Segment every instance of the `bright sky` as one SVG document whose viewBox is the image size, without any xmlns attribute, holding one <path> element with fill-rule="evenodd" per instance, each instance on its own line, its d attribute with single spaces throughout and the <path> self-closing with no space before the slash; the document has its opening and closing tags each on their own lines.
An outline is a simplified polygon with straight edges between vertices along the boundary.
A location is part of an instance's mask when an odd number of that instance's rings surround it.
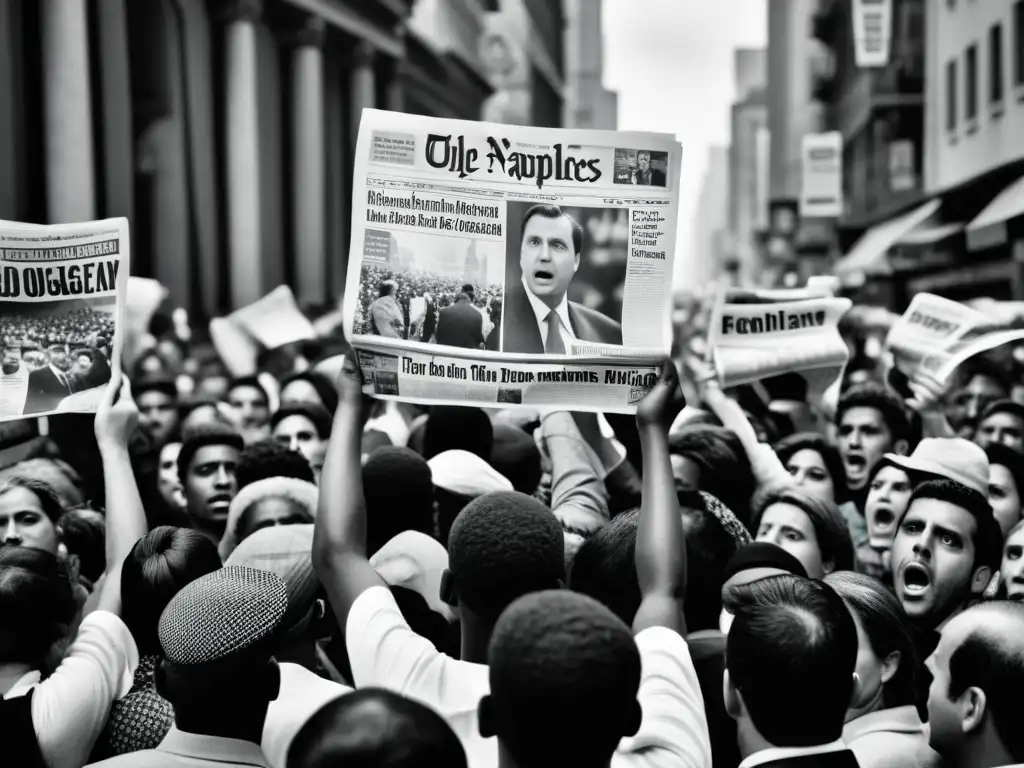
<svg viewBox="0 0 1024 768">
<path fill-rule="evenodd" d="M 710 144 L 728 144 L 730 107 L 734 99 L 733 49 L 744 47 L 764 47 L 767 43 L 767 0 L 603 0 L 604 86 L 618 92 L 618 129 L 674 133 L 683 146 L 682 184 L 679 217 L 679 247 L 689 249 L 692 239 L 692 223 Z"/>
</svg>

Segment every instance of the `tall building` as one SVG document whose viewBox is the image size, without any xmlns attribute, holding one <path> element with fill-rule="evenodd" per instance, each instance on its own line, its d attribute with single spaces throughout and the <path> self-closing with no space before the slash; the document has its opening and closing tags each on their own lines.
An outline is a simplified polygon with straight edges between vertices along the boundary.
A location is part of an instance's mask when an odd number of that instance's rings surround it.
<svg viewBox="0 0 1024 768">
<path fill-rule="evenodd" d="M 566 26 L 565 32 L 566 78 L 564 125 L 568 127 L 591 129 L 615 130 L 617 126 L 617 94 L 605 88 L 603 84 L 603 48 L 602 3 L 591 0 L 565 0 Z"/>
<path fill-rule="evenodd" d="M 385 108 L 432 115 L 478 119 L 494 88 L 483 77 L 481 40 L 497 0 L 423 0 L 412 25 L 413 0 L 5 0 L 0 3 L 0 218 L 36 223 L 54 223 L 126 215 L 132 228 L 132 274 L 159 279 L 170 291 L 172 301 L 205 318 L 254 301 L 280 283 L 290 284 L 303 304 L 331 303 L 343 293 L 347 266 L 354 147 L 363 108 Z M 539 124 L 557 124 L 562 114 L 560 91 L 562 21 L 559 2 L 520 2 L 532 40 L 528 73 L 535 94 L 530 119 Z"/>
<path fill-rule="evenodd" d="M 927 19 L 927 83 L 924 181 L 927 193 L 941 200 L 941 212 L 948 234 L 907 277 L 909 291 L 929 291 L 966 299 L 979 296 L 1024 300 L 1024 136 L 1024 0 L 959 1 L 938 3 Z"/>
<path fill-rule="evenodd" d="M 735 77 L 737 100 L 731 107 L 731 144 L 729 149 L 728 224 L 733 252 L 732 261 L 738 271 L 737 276 L 741 284 L 757 284 L 762 277 L 763 263 L 758 233 L 765 228 L 767 213 L 767 191 L 764 179 L 767 122 L 766 57 L 764 49 L 740 49 L 735 52 Z"/>
<path fill-rule="evenodd" d="M 699 290 L 712 283 L 725 271 L 730 256 L 729 249 L 729 148 L 724 146 L 711 146 L 708 151 L 707 164 L 702 181 L 694 226 L 694 236 L 691 255 L 680 254 L 680 261 L 685 263 L 685 267 L 677 267 L 676 274 L 685 274 L 687 283 L 684 287 L 693 290 Z"/>
</svg>

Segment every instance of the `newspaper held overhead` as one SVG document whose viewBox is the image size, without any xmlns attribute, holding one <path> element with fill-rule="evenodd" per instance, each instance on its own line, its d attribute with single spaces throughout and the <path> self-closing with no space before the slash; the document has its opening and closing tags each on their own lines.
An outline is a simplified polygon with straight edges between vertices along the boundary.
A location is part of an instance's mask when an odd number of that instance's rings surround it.
<svg viewBox="0 0 1024 768">
<path fill-rule="evenodd" d="M 958 366 L 973 356 L 996 348 L 1004 344 L 1024 340 L 1024 330 L 1006 330 L 1002 321 L 958 302 L 931 294 L 922 293 L 916 295 L 905 312 L 893 325 L 886 338 L 885 346 L 892 355 L 894 368 L 911 380 L 919 371 L 926 371 L 942 382 L 948 379 Z"/>
<path fill-rule="evenodd" d="M 129 268 L 129 231 L 127 219 L 121 218 L 82 223 L 46 226 L 0 221 L 0 339 L 2 346 L 0 365 L 0 421 L 65 412 L 94 412 L 113 371 L 119 369 Z"/>
<path fill-rule="evenodd" d="M 723 388 L 733 387 L 788 373 L 800 373 L 808 382 L 808 399 L 817 402 L 841 376 L 849 357 L 849 350 L 838 330 L 838 322 L 853 304 L 849 299 L 833 297 L 826 286 L 812 288 L 755 292 L 730 289 L 720 294 L 712 313 L 709 332 L 709 342 L 718 379 Z"/>
<path fill-rule="evenodd" d="M 669 135 L 520 127 L 364 110 L 358 139 L 353 188 L 352 242 L 343 312 L 346 334 L 359 355 L 369 394 L 424 403 L 568 406 L 585 410 L 631 412 L 657 379 L 659 359 L 668 354 L 671 342 L 671 297 L 681 146 Z"/>
</svg>

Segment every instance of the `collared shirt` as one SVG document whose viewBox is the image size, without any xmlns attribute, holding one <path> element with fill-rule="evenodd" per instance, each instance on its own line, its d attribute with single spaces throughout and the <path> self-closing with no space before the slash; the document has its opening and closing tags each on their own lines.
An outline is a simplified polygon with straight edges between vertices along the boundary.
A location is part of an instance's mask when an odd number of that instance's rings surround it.
<svg viewBox="0 0 1024 768">
<path fill-rule="evenodd" d="M 59 383 L 65 388 L 69 388 L 68 378 L 66 373 L 51 363 L 49 367 L 56 377 Z"/>
<path fill-rule="evenodd" d="M 841 738 L 828 744 L 803 747 L 771 747 L 754 753 L 743 760 L 737 768 L 752 768 L 756 766 L 785 759 L 825 754 L 848 750 L 847 746 Z"/>
<path fill-rule="evenodd" d="M 272 768 L 259 745 L 247 741 L 185 732 L 172 727 L 158 748 L 130 753 L 92 764 L 104 768 L 114 768 L 121 766 L 128 768 L 213 768 L 227 765 L 254 768 Z"/>
<path fill-rule="evenodd" d="M 552 309 L 531 292 L 524 279 L 523 286 L 536 318 L 542 341 L 546 340 L 548 331 L 548 317 Z M 555 309 L 556 314 L 560 322 L 560 334 L 567 354 L 569 354 L 572 344 L 575 340 L 568 311 L 568 302 L 567 295 L 563 295 L 561 302 Z"/>
<path fill-rule="evenodd" d="M 19 417 L 23 415 L 27 399 L 29 375 L 28 367 L 23 364 L 18 371 L 11 375 L 0 374 L 0 418 Z"/>
<path fill-rule="evenodd" d="M 940 764 L 940 757 L 929 747 L 927 726 L 922 722 L 915 706 L 907 705 L 868 713 L 845 723 L 842 739 L 853 752 L 861 768 L 934 768 Z"/>
</svg>

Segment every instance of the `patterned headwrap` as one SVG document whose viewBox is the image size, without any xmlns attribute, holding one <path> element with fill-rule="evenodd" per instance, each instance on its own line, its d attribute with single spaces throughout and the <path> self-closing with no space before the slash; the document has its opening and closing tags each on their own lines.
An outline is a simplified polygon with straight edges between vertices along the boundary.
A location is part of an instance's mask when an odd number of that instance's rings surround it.
<svg viewBox="0 0 1024 768">
<path fill-rule="evenodd" d="M 716 517 L 723 528 L 734 540 L 738 548 L 750 543 L 752 539 L 751 534 L 733 512 L 714 496 L 704 491 L 699 491 L 709 513 Z"/>
</svg>

